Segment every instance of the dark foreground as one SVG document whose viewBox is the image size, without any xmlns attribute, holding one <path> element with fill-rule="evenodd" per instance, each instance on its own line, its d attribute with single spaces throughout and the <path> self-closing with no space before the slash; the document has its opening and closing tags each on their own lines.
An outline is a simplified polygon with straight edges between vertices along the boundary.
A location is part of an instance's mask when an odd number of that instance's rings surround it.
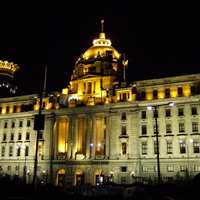
<svg viewBox="0 0 200 200">
<path fill-rule="evenodd" d="M 0 182 L 1 194 L 0 199 L 4 200 L 5 199 L 29 200 L 36 199 L 53 199 L 60 200 L 58 199 L 66 200 L 64 199 L 77 200 L 89 199 L 114 200 L 118 199 L 149 200 L 185 200 L 200 199 L 200 183 L 195 181 L 182 181 L 171 183 L 164 183 L 159 185 L 155 184 L 142 184 L 137 183 L 130 185 L 118 185 L 110 184 L 98 186 L 85 185 L 73 187 L 65 187 L 65 189 L 52 186 L 53 185 L 38 185 L 37 188 L 32 187 L 32 185 L 26 185 L 20 182 L 17 182 L 1 180 Z"/>
</svg>

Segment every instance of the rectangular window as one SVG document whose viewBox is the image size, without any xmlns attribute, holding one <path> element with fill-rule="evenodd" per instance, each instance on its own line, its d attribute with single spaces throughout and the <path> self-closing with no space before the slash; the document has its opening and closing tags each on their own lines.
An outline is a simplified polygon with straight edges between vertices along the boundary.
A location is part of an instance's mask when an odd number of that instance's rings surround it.
<svg viewBox="0 0 200 200">
<path fill-rule="evenodd" d="M 14 133 L 11 133 L 10 140 L 13 141 L 14 139 Z"/>
<path fill-rule="evenodd" d="M 92 83 L 90 82 L 88 82 L 87 87 L 87 94 L 91 94 L 92 92 Z"/>
<path fill-rule="evenodd" d="M 142 119 L 146 119 L 146 111 L 142 111 L 141 113 L 141 117 Z"/>
<path fill-rule="evenodd" d="M 9 157 L 12 157 L 13 155 L 13 146 L 10 146 L 9 149 Z"/>
<path fill-rule="evenodd" d="M 191 114 L 193 115 L 197 115 L 197 107 L 192 107 L 191 110 Z"/>
<path fill-rule="evenodd" d="M 5 155 L 5 146 L 2 146 L 1 151 L 1 157 L 4 157 Z"/>
<path fill-rule="evenodd" d="M 127 134 L 126 130 L 126 126 L 122 126 L 121 129 L 121 135 L 126 135 Z"/>
<path fill-rule="evenodd" d="M 127 172 L 127 166 L 122 166 L 121 168 L 121 172 Z"/>
<path fill-rule="evenodd" d="M 146 125 L 142 125 L 141 127 L 141 131 L 142 135 L 146 135 L 147 133 L 147 126 Z"/>
<path fill-rule="evenodd" d="M 166 133 L 172 133 L 172 128 L 171 124 L 166 124 Z"/>
<path fill-rule="evenodd" d="M 178 116 L 184 116 L 184 109 L 183 108 L 179 108 L 178 111 Z"/>
<path fill-rule="evenodd" d="M 178 144 L 180 144 L 180 152 L 181 154 L 185 154 L 186 152 L 186 145 L 185 141 L 182 141 Z"/>
<path fill-rule="evenodd" d="M 142 155 L 146 155 L 147 153 L 147 142 L 142 142 L 142 147 L 141 145 L 142 149 L 141 148 L 142 151 Z"/>
<path fill-rule="evenodd" d="M 27 120 L 27 127 L 30 127 L 31 123 L 31 121 L 29 120 Z"/>
<path fill-rule="evenodd" d="M 182 87 L 178 87 L 178 95 L 179 97 L 183 96 L 183 88 Z"/>
<path fill-rule="evenodd" d="M 171 117 L 171 110 L 170 109 L 166 109 L 165 112 L 165 116 L 167 117 Z"/>
<path fill-rule="evenodd" d="M 21 153 L 21 148 L 19 146 L 17 149 L 17 156 L 19 157 Z"/>
<path fill-rule="evenodd" d="M 172 165 L 168 165 L 170 166 L 167 166 L 167 171 L 169 172 L 173 172 L 174 171 L 174 167 Z"/>
<path fill-rule="evenodd" d="M 165 90 L 165 98 L 170 98 L 170 90 L 171 89 L 167 88 Z"/>
<path fill-rule="evenodd" d="M 18 140 L 21 140 L 22 138 L 22 134 L 20 133 L 18 133 Z"/>
<path fill-rule="evenodd" d="M 43 140 L 43 132 L 41 131 L 40 130 L 38 138 L 39 140 Z"/>
<path fill-rule="evenodd" d="M 167 154 L 172 154 L 173 152 L 173 148 L 172 141 L 167 141 Z"/>
<path fill-rule="evenodd" d="M 4 124 L 4 128 L 7 128 L 8 126 L 8 122 L 5 122 Z"/>
<path fill-rule="evenodd" d="M 200 145 L 198 141 L 193 141 L 193 152 L 196 153 L 200 153 Z"/>
<path fill-rule="evenodd" d="M 181 165 L 180 167 L 180 171 L 183 172 L 187 171 L 186 170 L 186 166 L 185 165 Z"/>
<path fill-rule="evenodd" d="M 15 128 L 15 122 L 12 122 L 11 128 Z"/>
<path fill-rule="evenodd" d="M 179 123 L 179 131 L 180 133 L 185 132 L 185 128 L 184 123 Z"/>
<path fill-rule="evenodd" d="M 124 111 L 121 115 L 121 119 L 122 121 L 126 120 L 126 113 Z"/>
<path fill-rule="evenodd" d="M 192 122 L 192 132 L 198 132 L 198 122 Z"/>
<path fill-rule="evenodd" d="M 158 91 L 157 90 L 153 90 L 153 98 L 156 99 L 158 98 Z"/>
<path fill-rule="evenodd" d="M 4 133 L 3 136 L 3 141 L 6 141 L 7 137 L 6 133 Z"/>
<path fill-rule="evenodd" d="M 26 134 L 26 140 L 30 140 L 30 133 L 28 131 Z"/>
<path fill-rule="evenodd" d="M 29 146 L 26 146 L 25 149 L 25 156 L 29 156 Z"/>
<path fill-rule="evenodd" d="M 19 127 L 23 127 L 23 121 L 20 121 L 19 123 Z"/>
<path fill-rule="evenodd" d="M 126 155 L 126 154 L 127 150 L 126 152 L 127 148 L 127 144 L 126 143 L 122 143 L 122 154 L 125 155 Z"/>
</svg>

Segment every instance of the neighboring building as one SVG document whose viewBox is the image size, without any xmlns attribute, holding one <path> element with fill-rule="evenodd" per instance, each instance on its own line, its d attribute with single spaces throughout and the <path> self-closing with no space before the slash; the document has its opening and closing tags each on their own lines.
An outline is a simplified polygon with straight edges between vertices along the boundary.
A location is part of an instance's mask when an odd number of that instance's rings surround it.
<svg viewBox="0 0 200 200">
<path fill-rule="evenodd" d="M 18 65 L 13 63 L 13 62 L 4 61 L 0 60 L 0 97 L 14 96 L 16 93 L 17 89 L 17 85 L 15 83 L 14 78 L 14 74 L 19 68 L 19 66 Z"/>
<path fill-rule="evenodd" d="M 130 183 L 145 178 L 157 179 L 157 169 L 155 133 L 155 119 L 153 115 L 157 114 L 158 123 L 160 155 L 160 166 L 163 179 L 170 179 L 176 176 L 194 175 L 200 172 L 200 74 L 196 74 L 132 82 L 131 84 L 126 84 L 125 71 L 128 62 L 124 56 L 111 46 L 111 41 L 105 38 L 105 33 L 101 32 L 99 38 L 93 41 L 93 46 L 88 49 L 76 62 L 69 86 L 63 89 L 62 93 L 53 93 L 43 98 L 42 107 L 42 112 L 45 116 L 45 130 L 40 132 L 38 150 L 38 176 L 40 180 L 53 182 L 58 185 L 87 183 L 99 184 L 103 181 L 112 181 L 118 183 Z M 5 98 L 0 99 L 1 112 L 0 117 L 0 174 L 6 174 L 24 176 L 27 182 L 31 182 L 33 176 L 36 138 L 36 132 L 34 128 L 34 116 L 38 113 L 39 105 L 39 96 L 33 95 Z M 149 105 L 153 106 L 158 105 L 158 114 L 146 109 Z M 171 102 L 176 104 L 172 107 L 168 106 Z"/>
</svg>

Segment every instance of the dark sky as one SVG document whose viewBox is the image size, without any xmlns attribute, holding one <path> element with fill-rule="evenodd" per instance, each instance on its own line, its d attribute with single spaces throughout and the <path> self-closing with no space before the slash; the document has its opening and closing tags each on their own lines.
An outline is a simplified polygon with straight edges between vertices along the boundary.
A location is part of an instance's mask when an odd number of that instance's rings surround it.
<svg viewBox="0 0 200 200">
<path fill-rule="evenodd" d="M 49 91 L 60 90 L 67 85 L 75 62 L 81 53 L 91 46 L 93 39 L 97 37 L 100 30 L 100 20 L 104 17 L 105 23 L 105 30 L 107 37 L 111 39 L 113 46 L 120 52 L 124 52 L 129 60 L 128 77 L 131 81 L 151 78 L 155 78 L 185 74 L 200 73 L 200 48 L 199 14 L 197 5 L 180 4 L 176 5 L 170 3 L 156 4 L 148 4 L 141 3 L 141 5 L 135 4 L 131 5 L 128 1 L 108 1 L 111 3 L 103 3 L 103 1 L 97 1 L 96 5 L 93 0 L 92 6 L 77 2 L 72 5 L 58 5 L 58 3 L 45 8 L 37 5 L 19 9 L 15 9 L 14 5 L 9 15 L 6 13 L 1 13 L 0 59 L 7 59 L 17 63 L 22 67 L 15 76 L 18 82 L 22 93 L 30 93 L 39 91 L 44 66 L 48 65 L 47 86 Z"/>
</svg>

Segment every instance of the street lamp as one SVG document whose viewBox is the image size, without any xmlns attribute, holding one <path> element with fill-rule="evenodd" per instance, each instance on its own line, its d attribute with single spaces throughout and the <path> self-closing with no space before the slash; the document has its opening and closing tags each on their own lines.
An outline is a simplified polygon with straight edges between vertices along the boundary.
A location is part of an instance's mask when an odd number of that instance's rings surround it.
<svg viewBox="0 0 200 200">
<path fill-rule="evenodd" d="M 150 106 L 152 105 L 147 106 L 147 110 L 153 110 L 154 114 L 155 122 L 155 129 L 156 143 L 156 147 L 157 163 L 157 171 L 158 181 L 159 185 L 161 183 L 161 179 L 160 164 L 160 159 L 159 144 L 159 140 L 158 125 L 158 107 L 161 106 L 167 105 L 171 107 L 172 107 L 176 104 L 174 102 L 170 102 L 170 103 L 158 105 L 156 105 Z"/>
</svg>

